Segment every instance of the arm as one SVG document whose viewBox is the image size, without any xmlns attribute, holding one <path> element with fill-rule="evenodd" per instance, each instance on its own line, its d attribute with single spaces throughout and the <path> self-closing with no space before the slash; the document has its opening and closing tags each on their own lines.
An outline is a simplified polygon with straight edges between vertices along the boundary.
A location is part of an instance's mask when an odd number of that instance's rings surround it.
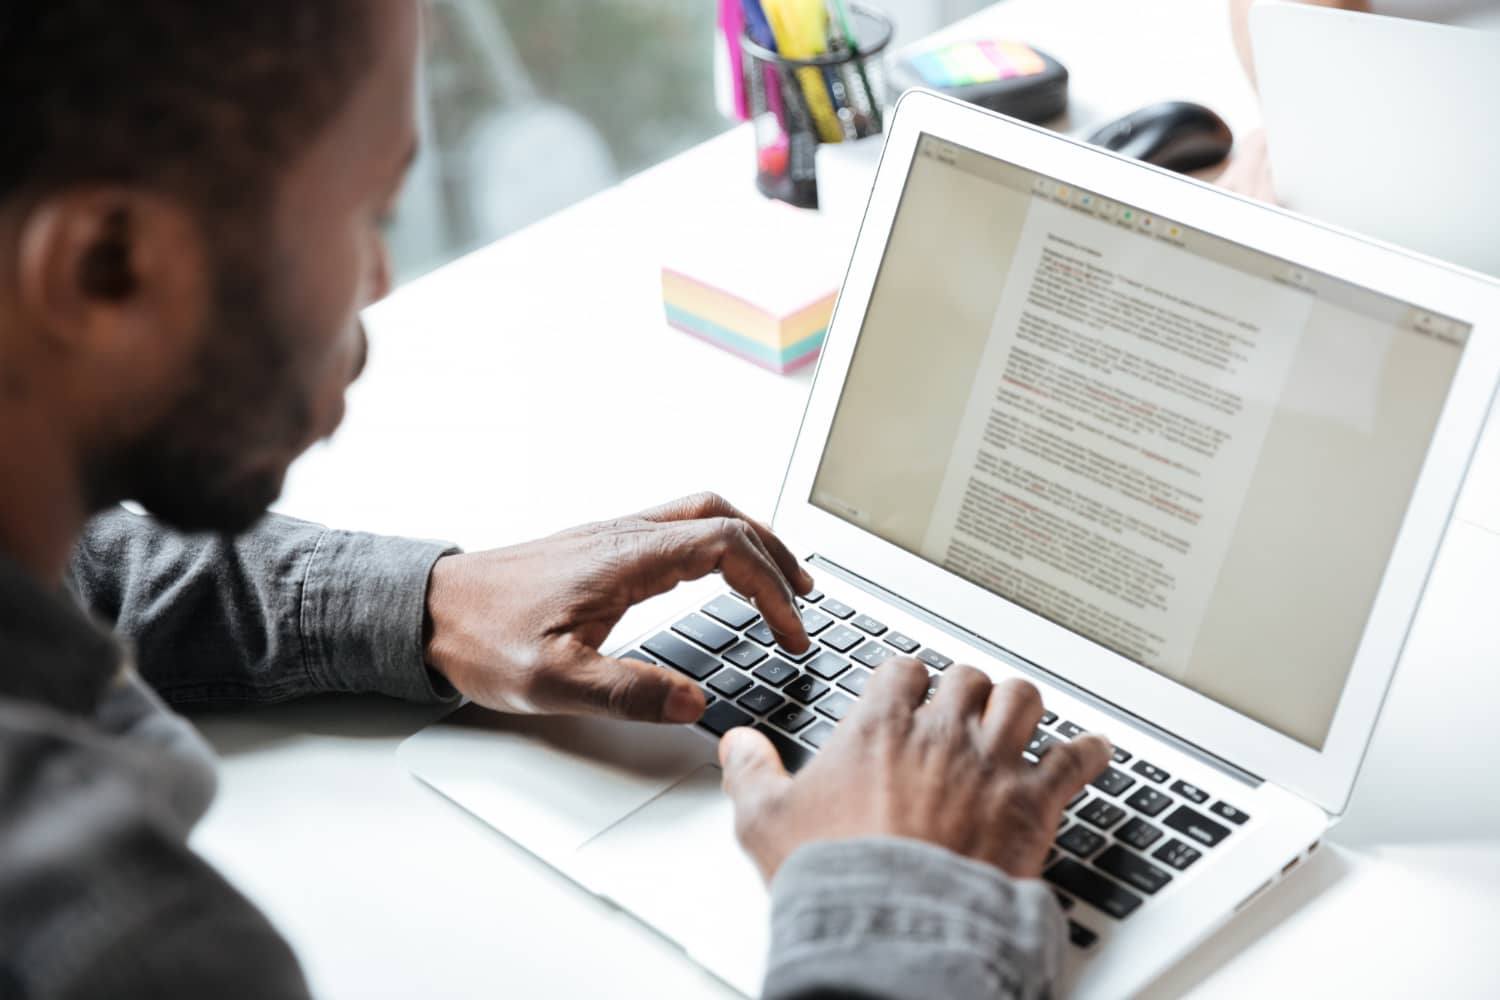
<svg viewBox="0 0 1500 1000">
<path fill-rule="evenodd" d="M 158 1000 L 307 998 L 307 988 L 293 954 L 263 916 L 186 846 L 187 827 L 171 801 L 174 761 L 147 746 L 118 739 L 82 721 L 34 703 L 0 698 L 0 995 L 80 1000 L 149 996 Z"/>
<path fill-rule="evenodd" d="M 752 729 L 731 729 L 719 743 L 725 789 L 734 801 L 739 839 L 771 885 L 772 941 L 765 991 L 768 1000 L 912 1000 L 929 997 L 975 1000 L 1049 997 L 1061 968 L 1065 923 L 1051 891 L 1039 878 L 1065 804 L 1106 766 L 1112 752 L 1106 739 L 1089 735 L 1050 745 L 1034 766 L 1021 757 L 1043 713 L 1037 689 L 1017 679 L 994 684 L 980 671 L 958 665 L 946 671 L 929 703 L 927 671 L 916 660 L 899 656 L 880 666 L 857 707 L 812 762 L 791 778 L 766 737 Z"/>
<path fill-rule="evenodd" d="M 72 583 L 91 612 L 114 623 L 119 633 L 135 643 L 140 673 L 172 704 L 197 707 L 278 702 L 318 692 L 375 692 L 422 703 L 455 698 L 452 689 L 425 666 L 423 655 L 425 603 L 429 576 L 436 560 L 450 550 L 442 544 L 337 531 L 274 515 L 239 539 L 177 535 L 147 519 L 118 508 L 90 522 L 70 568 Z"/>
</svg>

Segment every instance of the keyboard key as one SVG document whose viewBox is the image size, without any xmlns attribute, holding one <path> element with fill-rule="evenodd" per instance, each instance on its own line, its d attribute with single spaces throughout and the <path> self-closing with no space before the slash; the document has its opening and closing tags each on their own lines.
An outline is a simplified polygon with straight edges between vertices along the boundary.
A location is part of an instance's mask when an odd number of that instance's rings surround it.
<svg viewBox="0 0 1500 1000">
<path fill-rule="evenodd" d="M 767 736 L 781 757 L 783 763 L 787 770 L 794 772 L 812 760 L 814 755 L 812 750 L 795 742 L 788 737 L 764 725 L 754 727 L 760 732 Z"/>
<path fill-rule="evenodd" d="M 737 631 L 744 629 L 759 617 L 756 611 L 727 595 L 720 595 L 701 608 L 704 613 L 728 627 Z"/>
<path fill-rule="evenodd" d="M 715 658 L 674 635 L 663 632 L 644 642 L 643 648 L 652 655 L 696 680 L 702 681 L 720 669 L 720 664 Z"/>
<path fill-rule="evenodd" d="M 1161 838 L 1162 832 L 1157 828 L 1137 817 L 1132 819 L 1117 830 L 1115 834 L 1116 838 L 1140 850 L 1144 850 Z"/>
<path fill-rule="evenodd" d="M 772 646 L 776 641 L 775 636 L 768 624 L 762 621 L 745 632 L 745 636 L 763 646 Z"/>
<path fill-rule="evenodd" d="M 1106 830 L 1118 823 L 1126 815 L 1124 809 L 1100 797 L 1096 797 L 1077 812 L 1076 816 L 1081 820 L 1101 829 Z"/>
<path fill-rule="evenodd" d="M 835 599 L 829 598 L 822 602 L 821 610 L 837 619 L 847 619 L 854 615 L 854 609 Z"/>
<path fill-rule="evenodd" d="M 1172 875 L 1119 845 L 1112 845 L 1093 860 L 1094 865 L 1115 876 L 1134 888 L 1153 895 L 1172 880 Z"/>
<path fill-rule="evenodd" d="M 837 731 L 831 723 L 820 721 L 815 725 L 801 733 L 801 739 L 821 750 Z"/>
<path fill-rule="evenodd" d="M 1185 870 L 1203 855 L 1195 848 L 1179 840 L 1173 839 L 1152 853 L 1152 857 L 1165 863 L 1178 870 Z"/>
<path fill-rule="evenodd" d="M 816 603 L 820 601 L 824 598 L 824 594 L 820 590 L 814 589 L 807 594 L 803 595 L 802 599 L 810 603 Z"/>
<path fill-rule="evenodd" d="M 1130 768 L 1135 772 L 1158 784 L 1163 783 L 1169 778 L 1169 774 L 1152 764 L 1144 760 L 1139 760 Z"/>
<path fill-rule="evenodd" d="M 938 675 L 929 675 L 929 681 L 925 696 L 925 701 L 930 701 L 936 694 L 941 677 Z"/>
<path fill-rule="evenodd" d="M 801 619 L 806 634 L 810 637 L 814 636 L 828 627 L 833 623 L 833 619 L 820 611 L 813 609 L 809 609 L 802 612 Z"/>
<path fill-rule="evenodd" d="M 1086 949 L 1092 946 L 1097 940 L 1097 934 L 1073 920 L 1069 919 L 1068 924 L 1069 942 L 1080 949 Z"/>
<path fill-rule="evenodd" d="M 1188 806 L 1179 806 L 1163 821 L 1165 825 L 1204 845 L 1211 847 L 1216 845 L 1230 833 L 1229 829 L 1209 819 Z"/>
<path fill-rule="evenodd" d="M 798 670 L 777 657 L 772 657 L 753 671 L 753 675 L 758 679 L 772 686 L 779 687 L 798 675 Z"/>
<path fill-rule="evenodd" d="M 638 650 L 631 650 L 621 655 L 619 659 L 638 661 L 653 665 L 659 665 L 657 661 Z"/>
<path fill-rule="evenodd" d="M 1054 889 L 1054 895 L 1060 907 L 1065 911 L 1070 909 L 1075 905 L 1073 899 L 1060 891 Z M 1045 865 L 1049 865 L 1056 860 L 1059 855 L 1055 849 L 1049 849 L 1048 853 L 1046 857 Z"/>
<path fill-rule="evenodd" d="M 1056 722 L 1058 718 L 1057 714 L 1049 710 L 1044 710 L 1041 719 L 1041 725 L 1049 726 Z"/>
<path fill-rule="evenodd" d="M 1209 797 L 1208 793 L 1195 786 L 1184 781 L 1178 780 L 1171 785 L 1171 791 L 1188 799 L 1196 804 L 1203 804 Z"/>
<path fill-rule="evenodd" d="M 852 653 L 851 658 L 871 668 L 877 667 L 895 655 L 890 648 L 872 640 L 867 642 Z"/>
<path fill-rule="evenodd" d="M 719 672 L 709 679 L 708 687 L 727 698 L 735 698 L 753 684 L 750 679 L 734 670 L 725 669 Z"/>
<path fill-rule="evenodd" d="M 673 626 L 673 631 L 697 642 L 715 653 L 721 652 L 734 643 L 737 637 L 732 633 L 701 615 L 694 614 L 685 618 Z"/>
<path fill-rule="evenodd" d="M 1107 842 L 1103 836 L 1080 824 L 1075 824 L 1056 838 L 1056 845 L 1082 858 L 1087 858 L 1100 849 Z"/>
<path fill-rule="evenodd" d="M 1082 734 L 1084 730 L 1072 722 L 1066 720 L 1058 724 L 1057 729 L 1066 739 L 1072 739 Z"/>
<path fill-rule="evenodd" d="M 1034 733 L 1032 738 L 1023 751 L 1039 758 L 1051 747 L 1062 742 L 1038 729 Z"/>
<path fill-rule="evenodd" d="M 798 705 L 789 703 L 770 715 L 767 721 L 790 733 L 795 733 L 815 721 L 813 714 L 805 709 Z"/>
<path fill-rule="evenodd" d="M 1142 898 L 1100 874 L 1071 859 L 1063 858 L 1045 871 L 1044 878 L 1105 913 L 1120 919 L 1127 917 L 1142 903 Z"/>
<path fill-rule="evenodd" d="M 708 707 L 699 724 L 716 735 L 721 736 L 730 729 L 751 724 L 753 720 L 749 715 L 725 701 L 720 701 Z"/>
<path fill-rule="evenodd" d="M 1107 767 L 1103 773 L 1091 783 L 1094 787 L 1111 796 L 1117 796 L 1136 783 L 1134 779 L 1111 767 Z"/>
<path fill-rule="evenodd" d="M 920 643 L 899 632 L 892 632 L 885 637 L 885 641 L 902 653 L 910 655 L 920 648 Z"/>
<path fill-rule="evenodd" d="M 872 635 L 877 636 L 882 634 L 887 630 L 887 626 L 867 615 L 861 614 L 852 619 L 852 624 L 858 628 Z"/>
<path fill-rule="evenodd" d="M 1221 800 L 1210 806 L 1210 812 L 1237 825 L 1243 825 L 1249 818 L 1248 814 Z"/>
<path fill-rule="evenodd" d="M 847 672 L 838 679 L 838 686 L 856 695 L 860 695 L 864 692 L 867 682 L 872 675 L 870 671 L 860 668 L 856 668 Z"/>
<path fill-rule="evenodd" d="M 772 651 L 777 655 L 790 662 L 799 664 L 809 659 L 820 652 L 816 644 L 810 644 L 807 650 L 800 653 L 794 653 L 789 651 L 782 647 L 778 646 Z"/>
<path fill-rule="evenodd" d="M 1129 761 L 1133 757 L 1131 753 L 1115 745 L 1112 749 L 1112 758 L 1115 763 L 1123 764 Z"/>
<path fill-rule="evenodd" d="M 805 674 L 796 678 L 783 688 L 783 693 L 794 700 L 805 705 L 815 702 L 830 690 L 829 685 L 819 681 L 813 677 Z"/>
<path fill-rule="evenodd" d="M 820 641 L 826 646 L 840 653 L 846 653 L 865 640 L 863 633 L 843 624 L 829 630 L 820 636 Z"/>
<path fill-rule="evenodd" d="M 831 681 L 848 669 L 850 664 L 837 654 L 824 650 L 805 664 L 805 669 L 823 679 Z"/>
<path fill-rule="evenodd" d="M 835 692 L 817 704 L 816 711 L 836 721 L 842 721 L 854 707 L 856 703 L 854 699 L 841 692 Z"/>
<path fill-rule="evenodd" d="M 762 715 L 770 712 L 781 706 L 786 700 L 774 690 L 758 685 L 738 699 L 738 703 L 756 714 Z"/>
<path fill-rule="evenodd" d="M 1148 816 L 1155 817 L 1173 803 L 1170 797 L 1153 788 L 1147 787 L 1142 787 L 1130 796 L 1126 801 L 1127 805 Z"/>
<path fill-rule="evenodd" d="M 921 651 L 917 657 L 920 661 L 937 670 L 944 670 L 953 664 L 953 660 L 929 648 Z"/>
<path fill-rule="evenodd" d="M 767 653 L 763 648 L 750 641 L 741 641 L 723 654 L 724 659 L 743 669 L 748 669 L 767 657 Z"/>
</svg>

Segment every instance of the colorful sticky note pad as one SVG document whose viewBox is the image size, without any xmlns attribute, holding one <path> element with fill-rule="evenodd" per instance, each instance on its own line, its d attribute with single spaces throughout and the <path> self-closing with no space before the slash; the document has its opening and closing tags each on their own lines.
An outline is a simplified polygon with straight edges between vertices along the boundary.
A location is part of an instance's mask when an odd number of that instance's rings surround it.
<svg viewBox="0 0 1500 1000">
<path fill-rule="evenodd" d="M 914 55 L 910 60 L 913 66 L 928 85 L 941 88 L 959 87 L 1038 74 L 1045 70 L 1045 64 L 1037 53 L 1021 42 L 984 40 L 954 43 Z"/>
</svg>

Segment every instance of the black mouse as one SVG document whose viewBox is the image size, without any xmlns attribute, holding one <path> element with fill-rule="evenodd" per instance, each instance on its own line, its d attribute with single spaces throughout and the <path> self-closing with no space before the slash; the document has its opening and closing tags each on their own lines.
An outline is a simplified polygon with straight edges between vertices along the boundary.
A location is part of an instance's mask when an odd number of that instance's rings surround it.
<svg viewBox="0 0 1500 1000">
<path fill-rule="evenodd" d="M 1232 131 L 1217 114 L 1204 106 L 1188 102 L 1174 101 L 1150 105 L 1103 126 L 1086 140 L 1090 143 L 1163 168 L 1183 173 L 1216 165 L 1227 157 L 1233 145 Z"/>
</svg>

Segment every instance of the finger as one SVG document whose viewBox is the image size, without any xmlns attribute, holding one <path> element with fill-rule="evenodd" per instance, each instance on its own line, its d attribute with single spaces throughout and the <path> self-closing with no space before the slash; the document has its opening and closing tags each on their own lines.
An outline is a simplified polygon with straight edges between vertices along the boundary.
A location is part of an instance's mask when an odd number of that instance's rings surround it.
<svg viewBox="0 0 1500 1000">
<path fill-rule="evenodd" d="M 971 666 L 959 665 L 950 669 L 944 674 L 942 682 L 927 709 L 935 715 L 957 722 L 981 716 L 993 685 L 989 677 Z"/>
<path fill-rule="evenodd" d="M 1054 744 L 1031 772 L 1034 780 L 1041 784 L 1052 805 L 1060 809 L 1086 785 L 1101 774 L 1111 759 L 1112 747 L 1108 740 L 1096 734 L 1084 734 L 1073 740 Z"/>
<path fill-rule="evenodd" d="M 1041 719 L 1044 709 L 1041 695 L 1034 685 L 1017 678 L 1011 678 L 994 685 L 986 706 L 982 726 L 987 745 L 992 751 L 1007 760 L 1016 760 L 1030 741 Z"/>
<path fill-rule="evenodd" d="M 753 598 L 759 611 L 784 647 L 795 652 L 805 650 L 809 644 L 795 601 L 795 597 L 785 579 L 755 538 L 753 531 L 745 521 L 730 518 L 721 518 L 716 520 L 694 522 L 713 534 L 720 548 L 718 567 L 729 585 L 742 594 Z"/>
<path fill-rule="evenodd" d="M 811 575 L 787 546 L 767 525 L 755 519 L 745 518 L 767 549 L 774 562 L 798 594 L 806 594 L 814 589 L 815 583 Z"/>
<path fill-rule="evenodd" d="M 855 713 L 875 716 L 909 716 L 924 702 L 928 683 L 926 669 L 914 658 L 902 656 L 889 660 L 878 668 L 869 682 Z"/>
<path fill-rule="evenodd" d="M 734 803 L 737 814 L 744 818 L 750 818 L 773 797 L 782 793 L 792 780 L 775 749 L 764 735 L 746 726 L 729 730 L 720 741 L 718 753 L 723 776 L 723 788 Z"/>
<path fill-rule="evenodd" d="M 626 720 L 684 724 L 698 721 L 707 705 L 702 691 L 687 678 L 667 668 L 631 659 L 609 658 L 585 648 L 578 650 L 572 668 L 560 668 L 550 675 L 545 696 L 537 699 L 539 710 L 601 715 Z"/>
<path fill-rule="evenodd" d="M 710 491 L 670 502 L 640 513 L 638 518 L 659 523 L 729 517 L 744 521 L 749 525 L 767 552 L 768 557 L 798 593 L 804 594 L 813 589 L 814 580 L 783 542 L 762 522 L 748 517 L 723 497 Z"/>
</svg>

